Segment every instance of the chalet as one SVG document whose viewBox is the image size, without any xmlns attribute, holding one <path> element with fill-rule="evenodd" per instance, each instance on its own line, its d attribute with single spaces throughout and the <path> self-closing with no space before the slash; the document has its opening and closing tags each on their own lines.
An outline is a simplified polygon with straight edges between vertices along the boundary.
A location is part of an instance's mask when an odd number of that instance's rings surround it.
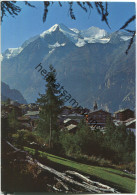
<svg viewBox="0 0 137 195">
<path fill-rule="evenodd" d="M 73 114 L 69 114 L 67 117 L 70 119 L 77 121 L 79 123 L 83 118 L 84 120 L 84 116 L 80 114 L 74 113 Z"/>
<path fill-rule="evenodd" d="M 122 109 L 124 110 L 119 110 L 114 113 L 115 120 L 116 119 L 122 121 L 124 121 L 130 118 L 134 118 L 134 111 L 130 110 L 131 109 Z"/>
<path fill-rule="evenodd" d="M 86 114 L 86 120 L 88 123 L 89 124 L 92 126 L 93 124 L 93 126 L 97 126 L 104 127 L 106 124 L 107 119 L 110 118 L 111 120 L 112 116 L 111 118 L 111 113 L 108 112 L 101 109 L 99 110 L 94 111 L 90 112 L 87 116 Z"/>
<path fill-rule="evenodd" d="M 117 120 L 113 120 L 114 124 L 117 126 L 119 126 L 123 124 L 126 126 L 127 130 L 130 130 L 135 133 L 133 134 L 136 134 L 136 119 L 134 118 L 130 118 L 124 121 Z"/>
</svg>

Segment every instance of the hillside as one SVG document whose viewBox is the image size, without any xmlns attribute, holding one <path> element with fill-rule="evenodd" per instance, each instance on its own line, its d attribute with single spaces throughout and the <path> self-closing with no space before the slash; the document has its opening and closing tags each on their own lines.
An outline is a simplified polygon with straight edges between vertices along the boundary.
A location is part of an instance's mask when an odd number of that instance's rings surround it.
<svg viewBox="0 0 137 195">
<path fill-rule="evenodd" d="M 27 102 L 19 91 L 15 89 L 10 89 L 10 88 L 6 83 L 2 82 L 1 83 L 1 99 L 2 101 L 6 101 L 8 98 L 12 100 L 19 102 L 17 103 L 27 104 Z"/>
</svg>

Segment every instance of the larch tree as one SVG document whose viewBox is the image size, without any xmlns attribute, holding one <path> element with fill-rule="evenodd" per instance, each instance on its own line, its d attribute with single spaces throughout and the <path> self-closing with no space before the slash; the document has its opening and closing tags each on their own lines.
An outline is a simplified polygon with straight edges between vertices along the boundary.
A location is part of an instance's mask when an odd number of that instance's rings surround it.
<svg viewBox="0 0 137 195">
<path fill-rule="evenodd" d="M 44 137 L 45 139 L 49 141 L 49 148 L 53 147 L 54 143 L 56 143 L 57 139 L 58 139 L 59 129 L 57 119 L 58 121 L 58 115 L 59 115 L 61 111 L 61 107 L 63 106 L 63 100 L 61 97 L 60 91 L 58 89 L 57 91 L 56 78 L 56 71 L 51 64 L 49 67 L 50 70 L 45 79 L 46 81 L 46 89 L 45 94 L 39 94 L 40 96 L 41 97 L 37 99 L 37 103 L 39 104 L 40 108 L 40 119 L 37 128 L 37 130 L 40 136 Z"/>
</svg>

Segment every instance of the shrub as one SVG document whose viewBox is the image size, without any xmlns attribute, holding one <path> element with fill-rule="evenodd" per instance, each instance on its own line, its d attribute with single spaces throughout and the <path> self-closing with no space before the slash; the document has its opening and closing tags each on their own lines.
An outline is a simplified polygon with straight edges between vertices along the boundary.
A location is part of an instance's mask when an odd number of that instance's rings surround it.
<svg viewBox="0 0 137 195">
<path fill-rule="evenodd" d="M 116 165 L 115 167 L 123 171 L 124 170 L 126 170 L 130 172 L 135 173 L 136 168 L 136 164 L 135 161 L 133 161 L 127 164 Z"/>
<path fill-rule="evenodd" d="M 77 147 L 75 142 L 74 135 L 73 137 L 70 133 L 66 132 L 64 134 L 63 132 L 60 136 L 60 142 L 62 146 L 62 148 L 63 150 L 66 155 L 71 156 L 72 154 L 76 154 L 77 152 Z"/>
<path fill-rule="evenodd" d="M 27 130 L 21 129 L 23 130 L 18 130 L 17 133 L 12 135 L 12 137 L 14 144 L 18 145 L 19 146 L 29 146 L 33 147 L 34 146 L 30 143 L 35 143 L 35 145 L 40 146 L 40 147 L 44 145 L 45 142 L 44 141 L 42 138 L 34 134 L 34 133 Z"/>
</svg>

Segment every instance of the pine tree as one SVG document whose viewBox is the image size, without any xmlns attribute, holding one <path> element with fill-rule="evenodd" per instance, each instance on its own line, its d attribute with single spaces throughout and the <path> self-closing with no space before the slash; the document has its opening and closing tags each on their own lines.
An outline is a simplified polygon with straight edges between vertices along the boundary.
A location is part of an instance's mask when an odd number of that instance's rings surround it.
<svg viewBox="0 0 137 195">
<path fill-rule="evenodd" d="M 49 141 L 49 148 L 53 147 L 53 144 L 56 143 L 56 142 L 58 138 L 58 132 L 59 132 L 57 120 L 59 115 L 61 111 L 61 106 L 63 105 L 63 101 L 61 98 L 61 96 L 59 90 L 56 89 L 56 71 L 51 64 L 49 67 L 50 70 L 46 78 L 46 93 L 44 94 L 39 94 L 40 96 L 41 97 L 37 99 L 37 103 L 39 104 L 40 108 L 40 119 L 37 128 L 37 130 L 40 136 L 44 137 L 45 139 Z"/>
</svg>

